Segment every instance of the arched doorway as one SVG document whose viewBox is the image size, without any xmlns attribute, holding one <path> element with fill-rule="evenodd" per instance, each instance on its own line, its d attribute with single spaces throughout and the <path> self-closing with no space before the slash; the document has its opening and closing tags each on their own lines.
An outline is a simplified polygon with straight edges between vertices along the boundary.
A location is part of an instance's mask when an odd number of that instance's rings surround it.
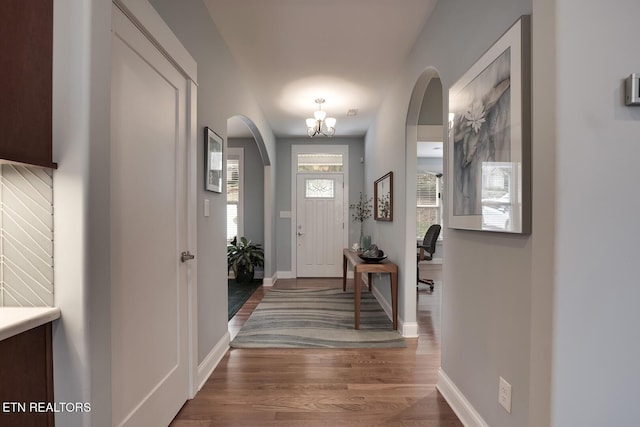
<svg viewBox="0 0 640 427">
<path fill-rule="evenodd" d="M 413 260 L 417 242 L 422 240 L 426 231 L 431 224 L 438 223 L 442 225 L 444 216 L 442 204 L 444 164 L 443 158 L 445 129 L 443 127 L 444 118 L 443 107 L 443 90 L 437 69 L 427 68 L 417 80 L 412 93 L 407 115 L 406 134 L 406 218 L 406 235 L 416 237 L 406 242 L 407 258 Z M 437 282 L 433 297 L 428 303 L 436 303 L 439 313 L 439 287 L 442 282 L 442 240 L 439 240 L 432 264 L 419 266 L 420 277 L 433 279 Z M 410 268 L 408 261 L 405 274 L 409 285 L 416 284 L 418 292 L 407 294 L 412 296 L 407 303 L 407 309 L 419 311 L 424 299 L 419 303 L 418 299 L 425 294 L 431 294 L 430 287 L 417 282 L 417 267 Z M 416 323 L 415 335 L 419 334 Z M 435 313 L 430 306 L 429 311 Z"/>
<path fill-rule="evenodd" d="M 257 268 L 255 272 L 255 278 L 262 280 L 266 278 L 271 278 L 272 274 L 269 269 L 271 265 L 271 247 L 270 218 L 268 204 L 270 187 L 268 154 L 262 138 L 254 123 L 245 116 L 238 115 L 227 119 L 226 182 L 227 243 L 236 238 L 244 237 L 263 247 L 265 252 L 265 266 Z M 232 295 L 228 295 L 231 303 Z M 230 304 L 230 318 L 232 313 Z"/>
<path fill-rule="evenodd" d="M 250 128 L 237 116 L 228 119 L 227 128 L 227 208 L 227 239 L 243 236 L 261 245 L 265 245 L 264 236 L 264 164 L 263 154 Z"/>
</svg>

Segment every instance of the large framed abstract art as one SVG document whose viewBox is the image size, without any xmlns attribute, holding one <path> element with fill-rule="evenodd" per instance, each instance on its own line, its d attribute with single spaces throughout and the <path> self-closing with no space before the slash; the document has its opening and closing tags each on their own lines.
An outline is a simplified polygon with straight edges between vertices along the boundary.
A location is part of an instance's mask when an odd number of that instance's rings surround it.
<svg viewBox="0 0 640 427">
<path fill-rule="evenodd" d="M 493 45 L 472 66 L 449 90 L 448 170 L 447 174 L 448 222 L 450 228 L 522 234 L 531 233 L 531 193 L 530 189 L 531 135 L 530 16 L 523 16 Z"/>
</svg>

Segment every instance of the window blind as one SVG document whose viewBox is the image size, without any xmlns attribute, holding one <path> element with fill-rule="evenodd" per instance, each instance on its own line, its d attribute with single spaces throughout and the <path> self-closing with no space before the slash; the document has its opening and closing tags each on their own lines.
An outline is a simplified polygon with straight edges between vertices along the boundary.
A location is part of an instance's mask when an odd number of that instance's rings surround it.
<svg viewBox="0 0 640 427">
<path fill-rule="evenodd" d="M 430 225 L 440 223 L 440 214 L 439 181 L 436 175 L 431 173 L 417 173 L 416 222 L 416 237 L 422 239 Z"/>
<path fill-rule="evenodd" d="M 228 159 L 227 162 L 227 238 L 229 242 L 238 235 L 239 211 L 239 200 L 240 184 L 239 180 L 240 174 L 240 159 Z"/>
</svg>

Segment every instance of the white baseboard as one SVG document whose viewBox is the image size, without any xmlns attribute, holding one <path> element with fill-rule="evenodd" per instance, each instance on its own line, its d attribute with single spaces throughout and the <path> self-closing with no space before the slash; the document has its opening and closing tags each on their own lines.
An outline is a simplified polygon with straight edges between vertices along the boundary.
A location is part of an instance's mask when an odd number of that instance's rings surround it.
<svg viewBox="0 0 640 427">
<path fill-rule="evenodd" d="M 418 337 L 418 326 L 417 322 L 405 322 L 398 314 L 398 329 L 403 337 L 408 338 L 414 338 Z M 391 303 L 385 299 L 380 291 L 374 286 L 372 288 L 372 292 L 385 312 L 391 321 L 393 319 Z M 367 280 L 367 276 L 363 274 L 363 280 L 368 286 Z"/>
<path fill-rule="evenodd" d="M 401 332 L 402 336 L 406 338 L 415 338 L 419 337 L 418 328 L 418 322 L 405 322 L 399 318 L 398 321 L 399 324 L 398 327 Z"/>
<path fill-rule="evenodd" d="M 443 259 L 441 258 L 433 258 L 432 260 L 428 261 L 423 261 L 419 264 L 422 266 L 435 265 L 442 265 L 443 263 Z"/>
<path fill-rule="evenodd" d="M 390 302 L 385 299 L 380 291 L 374 286 L 372 288 L 372 292 L 385 312 L 389 318 L 391 321 L 392 319 L 392 308 Z M 364 282 L 368 285 L 366 276 L 362 278 Z"/>
<path fill-rule="evenodd" d="M 438 382 L 436 387 L 456 414 L 465 427 L 488 427 L 488 425 L 464 396 L 442 369 L 441 367 L 438 373 Z"/>
<path fill-rule="evenodd" d="M 278 277 L 278 272 L 274 273 L 272 277 L 263 279 L 263 286 L 268 287 L 270 287 L 274 285 L 277 281 Z"/>
<path fill-rule="evenodd" d="M 200 390 L 224 356 L 229 348 L 230 338 L 229 332 L 227 332 L 218 342 L 198 367 L 197 379 L 198 391 Z"/>
<path fill-rule="evenodd" d="M 276 276 L 277 274 L 277 279 L 292 279 L 296 278 L 292 271 L 277 271 Z"/>
</svg>

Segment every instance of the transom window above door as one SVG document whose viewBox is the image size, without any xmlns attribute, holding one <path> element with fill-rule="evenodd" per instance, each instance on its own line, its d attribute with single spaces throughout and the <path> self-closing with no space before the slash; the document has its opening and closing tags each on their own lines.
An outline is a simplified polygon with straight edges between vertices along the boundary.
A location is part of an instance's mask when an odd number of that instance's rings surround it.
<svg viewBox="0 0 640 427">
<path fill-rule="evenodd" d="M 344 168 L 343 161 L 343 154 L 339 153 L 299 153 L 297 156 L 297 172 L 321 173 L 324 172 L 343 172 Z"/>
</svg>

